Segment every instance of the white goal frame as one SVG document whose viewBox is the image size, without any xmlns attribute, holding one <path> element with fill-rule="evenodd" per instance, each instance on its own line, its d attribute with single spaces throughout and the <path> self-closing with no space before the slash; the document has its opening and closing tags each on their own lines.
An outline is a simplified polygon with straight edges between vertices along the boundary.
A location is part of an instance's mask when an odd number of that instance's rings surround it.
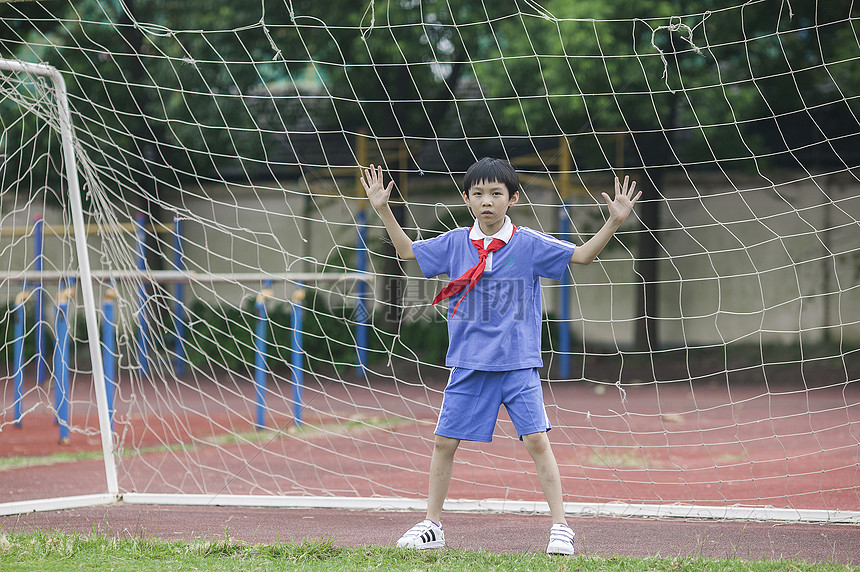
<svg viewBox="0 0 860 572">
<path fill-rule="evenodd" d="M 72 217 L 74 238 L 79 268 L 83 299 L 89 351 L 92 364 L 92 375 L 96 393 L 99 427 L 106 482 L 106 492 L 100 494 L 0 504 L 0 514 L 10 514 L 40 510 L 54 510 L 113 503 L 119 498 L 119 491 L 104 377 L 104 371 L 100 346 L 99 326 L 95 310 L 94 288 L 88 252 L 75 149 L 74 128 L 71 118 L 65 81 L 61 73 L 54 67 L 44 64 L 36 64 L 13 60 L 0 59 L 0 70 L 47 78 L 53 85 L 62 144 L 63 162 L 67 183 Z"/>
</svg>

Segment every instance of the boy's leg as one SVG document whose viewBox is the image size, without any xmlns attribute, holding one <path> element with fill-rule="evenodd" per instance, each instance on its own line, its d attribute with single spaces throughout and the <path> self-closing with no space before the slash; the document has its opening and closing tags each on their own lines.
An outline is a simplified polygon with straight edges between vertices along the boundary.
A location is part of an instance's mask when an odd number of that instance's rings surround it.
<svg viewBox="0 0 860 572">
<path fill-rule="evenodd" d="M 441 517 L 442 507 L 448 491 L 452 474 L 454 454 L 461 440 L 443 437 L 436 435 L 431 461 L 429 477 L 428 508 L 425 520 L 415 525 L 398 540 L 397 546 L 402 548 L 419 549 L 435 549 L 445 547 L 444 533 L 441 527 Z"/>
<path fill-rule="evenodd" d="M 566 523 L 562 494 L 559 469 L 546 432 L 522 435 L 523 442 L 534 461 L 539 481 L 552 515 L 553 523 Z"/>
<path fill-rule="evenodd" d="M 443 504 L 446 499 L 452 475 L 454 455 L 461 440 L 436 435 L 431 460 L 429 479 L 428 506 L 426 518 L 436 523 L 440 523 Z"/>
<path fill-rule="evenodd" d="M 573 555 L 574 551 L 574 534 L 567 524 L 565 517 L 563 504 L 559 470 L 547 436 L 546 432 L 523 435 L 523 440 L 535 463 L 539 480 L 551 512 L 553 523 L 550 532 L 550 539 L 546 551 L 549 554 Z"/>
</svg>

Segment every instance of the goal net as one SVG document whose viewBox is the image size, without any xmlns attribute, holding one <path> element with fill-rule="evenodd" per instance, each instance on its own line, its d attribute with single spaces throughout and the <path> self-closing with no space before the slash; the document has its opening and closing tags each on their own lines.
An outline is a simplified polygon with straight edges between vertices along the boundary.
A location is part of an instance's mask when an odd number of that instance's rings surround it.
<svg viewBox="0 0 860 572">
<path fill-rule="evenodd" d="M 379 219 L 362 196 L 358 166 L 379 165 L 395 184 L 393 211 L 411 238 L 426 238 L 472 222 L 457 189 L 468 165 L 485 155 L 509 159 L 520 173 L 521 199 L 510 215 L 520 225 L 580 244 L 602 225 L 614 175 L 630 175 L 645 195 L 597 261 L 542 285 L 544 312 L 541 379 L 567 510 L 572 514 L 661 515 L 860 522 L 860 287 L 860 94 L 858 21 L 851 3 L 805 1 L 668 2 L 512 1 L 311 2 L 300 0 L 236 3 L 64 0 L 0 4 L 0 213 L 0 354 L 3 360 L 0 444 L 3 513 L 98 502 L 231 504 L 422 509 L 435 426 L 448 374 L 446 310 L 430 304 L 444 279 L 424 279 L 415 263 L 399 261 Z M 448 509 L 546 512 L 532 462 L 503 411 L 490 444 L 463 442 L 456 456 Z"/>
</svg>

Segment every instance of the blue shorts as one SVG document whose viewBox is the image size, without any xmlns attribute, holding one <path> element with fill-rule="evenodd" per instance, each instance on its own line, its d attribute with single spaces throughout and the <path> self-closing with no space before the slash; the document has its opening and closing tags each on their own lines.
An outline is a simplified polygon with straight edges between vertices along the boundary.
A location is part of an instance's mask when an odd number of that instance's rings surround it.
<svg viewBox="0 0 860 572">
<path fill-rule="evenodd" d="M 439 419 L 435 432 L 439 436 L 463 440 L 491 442 L 500 407 L 503 403 L 521 440 L 523 435 L 548 431 L 551 427 L 544 405 L 539 373 L 536 368 L 508 371 L 485 371 L 453 368 L 445 391 Z"/>
</svg>

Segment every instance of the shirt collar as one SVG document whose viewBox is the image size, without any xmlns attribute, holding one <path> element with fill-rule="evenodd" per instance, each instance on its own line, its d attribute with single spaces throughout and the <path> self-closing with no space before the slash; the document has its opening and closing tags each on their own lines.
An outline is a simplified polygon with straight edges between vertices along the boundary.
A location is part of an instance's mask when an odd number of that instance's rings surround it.
<svg viewBox="0 0 860 572">
<path fill-rule="evenodd" d="M 469 235 L 470 240 L 487 239 L 491 239 L 496 238 L 502 240 L 506 245 L 510 240 L 514 232 L 514 227 L 510 218 L 507 214 L 505 217 L 505 221 L 501 229 L 491 236 L 487 236 L 480 228 L 479 223 L 476 218 L 474 225 L 471 227 Z"/>
</svg>

